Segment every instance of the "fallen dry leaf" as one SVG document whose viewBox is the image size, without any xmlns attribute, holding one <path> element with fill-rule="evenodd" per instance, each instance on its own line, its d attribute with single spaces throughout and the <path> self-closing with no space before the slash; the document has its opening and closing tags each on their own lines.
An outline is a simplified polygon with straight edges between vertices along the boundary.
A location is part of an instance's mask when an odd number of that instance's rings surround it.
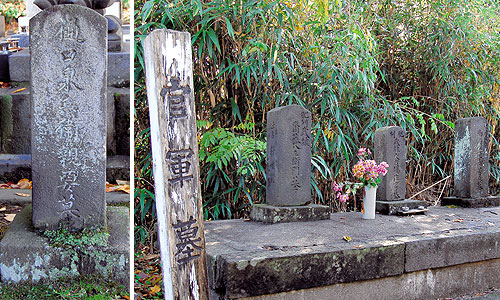
<svg viewBox="0 0 500 300">
<path fill-rule="evenodd" d="M 486 223 L 490 226 L 494 226 L 496 225 L 492 222 L 491 222 Z"/>
<path fill-rule="evenodd" d="M 156 293 L 160 292 L 161 289 L 159 285 L 154 285 L 156 286 L 151 287 L 150 292 L 152 294 L 158 294 Z"/>
<path fill-rule="evenodd" d="M 20 189 L 31 189 L 32 187 L 32 182 L 25 178 L 21 179 L 17 184 L 18 185 Z"/>
<path fill-rule="evenodd" d="M 464 222 L 464 219 L 460 218 L 458 219 L 453 220 L 453 222 Z"/>
<path fill-rule="evenodd" d="M 24 193 L 15 193 L 16 195 L 24 197 L 30 197 L 31 195 Z"/>
<path fill-rule="evenodd" d="M 362 245 L 357 245 L 353 247 L 359 249 L 361 248 L 364 248 L 364 246 Z"/>
<path fill-rule="evenodd" d="M 14 219 L 16 215 L 17 214 L 6 214 L 4 217 L 7 221 L 12 222 Z"/>
<path fill-rule="evenodd" d="M 16 93 L 27 89 L 25 88 L 22 88 L 18 89 L 12 92 L 12 93 Z"/>
<path fill-rule="evenodd" d="M 117 179 L 116 181 L 118 185 L 130 185 L 130 181 L 120 180 Z"/>
</svg>

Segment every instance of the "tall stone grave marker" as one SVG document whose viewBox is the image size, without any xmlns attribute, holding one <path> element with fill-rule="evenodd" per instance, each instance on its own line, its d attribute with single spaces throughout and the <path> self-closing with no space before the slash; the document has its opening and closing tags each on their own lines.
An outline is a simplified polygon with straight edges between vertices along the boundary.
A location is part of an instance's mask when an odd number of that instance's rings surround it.
<svg viewBox="0 0 500 300">
<path fill-rule="evenodd" d="M 489 196 L 489 128 L 487 120 L 482 117 L 474 117 L 470 118 L 463 118 L 456 121 L 455 126 L 455 146 L 454 169 L 454 187 L 455 197 L 445 197 L 442 201 L 442 205 L 456 205 L 468 207 L 474 207 L 495 206 L 500 205 L 500 197 L 493 197 Z"/>
<path fill-rule="evenodd" d="M 4 37 L 5 35 L 5 27 L 6 29 L 5 22 L 5 17 L 2 15 L 0 15 L 0 37 Z"/>
<path fill-rule="evenodd" d="M 250 216 L 253 220 L 271 223 L 325 219 L 329 219 L 329 210 L 327 206 L 313 205 L 306 205 L 311 199 L 311 190 L 310 186 L 311 174 L 311 113 L 299 105 L 290 105 L 276 108 L 267 113 L 267 169 L 266 192 L 266 205 L 254 205 Z"/>
<path fill-rule="evenodd" d="M 390 126 L 377 129 L 374 135 L 374 157 L 376 162 L 379 163 L 383 161 L 387 162 L 389 166 L 387 174 L 382 179 L 377 190 L 377 211 L 386 214 L 395 214 L 412 209 L 416 209 L 425 204 L 417 200 L 405 200 L 406 188 L 406 133 L 401 127 L 395 126 Z"/>
<path fill-rule="evenodd" d="M 32 113 L 31 136 L 33 192 L 33 225 L 39 229 L 54 229 L 63 224 L 74 230 L 105 227 L 106 221 L 105 186 L 106 154 L 106 72 L 107 68 L 106 19 L 91 9 L 76 5 L 57 5 L 44 10 L 30 20 L 31 42 L 31 81 Z"/>
<path fill-rule="evenodd" d="M 189 33 L 169 30 L 154 30 L 144 41 L 144 58 L 146 70 L 146 81 L 148 101 L 150 114 L 153 167 L 155 182 L 155 191 L 165 299 L 208 299 L 208 288 L 203 217 L 200 189 L 198 151 L 194 97 L 192 65 L 191 38 Z"/>
</svg>

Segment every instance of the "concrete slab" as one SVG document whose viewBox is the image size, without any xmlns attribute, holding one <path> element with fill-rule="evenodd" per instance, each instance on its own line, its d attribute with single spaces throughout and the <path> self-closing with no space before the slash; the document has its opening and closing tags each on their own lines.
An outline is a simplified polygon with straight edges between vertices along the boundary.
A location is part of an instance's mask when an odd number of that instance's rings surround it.
<svg viewBox="0 0 500 300">
<path fill-rule="evenodd" d="M 31 194 L 32 196 L 32 190 L 28 189 L 0 189 L 0 203 L 7 204 L 14 204 L 23 206 L 32 203 Z M 107 192 L 106 195 L 106 202 L 109 206 L 109 204 L 130 204 L 130 195 L 122 192 Z M 20 194 L 29 195 L 29 196 L 18 195 Z"/>
<path fill-rule="evenodd" d="M 264 204 L 255 204 L 252 208 L 250 217 L 253 221 L 262 222 L 266 224 L 270 224 L 290 222 L 299 222 L 321 220 L 329 219 L 331 210 L 329 206 L 320 205 L 292 206 L 275 206 Z"/>
<path fill-rule="evenodd" d="M 448 197 L 444 197 L 441 202 L 441 205 L 445 206 L 448 205 L 453 205 L 470 208 L 487 207 L 500 206 L 500 196 L 487 196 L 489 197 L 471 198 Z"/>
<path fill-rule="evenodd" d="M 446 267 L 500 258 L 500 207 L 471 209 L 440 207 L 431 207 L 426 215 L 416 215 L 403 217 L 377 214 L 376 220 L 361 220 L 361 213 L 333 213 L 329 220 L 309 222 L 282 223 L 269 225 L 243 220 L 214 221 L 205 223 L 208 260 L 213 268 L 209 268 L 211 289 L 222 299 L 242 298 L 311 288 L 343 283 L 402 275 L 415 270 L 423 270 L 430 268 Z M 345 242 L 344 236 L 350 237 L 352 242 Z"/>
<path fill-rule="evenodd" d="M 124 207 L 107 207 L 107 221 L 109 234 L 108 245 L 104 247 L 90 246 L 84 249 L 66 248 L 49 245 L 48 239 L 35 233 L 31 220 L 32 216 L 31 206 L 27 206 L 18 213 L 0 243 L 0 274 L 2 282 L 17 282 L 29 280 L 36 282 L 42 280 L 52 280 L 63 277 L 70 277 L 88 274 L 98 274 L 115 280 L 128 286 L 129 278 L 129 210 Z"/>
<path fill-rule="evenodd" d="M 498 273 L 500 266 L 500 259 L 491 260 L 448 267 L 407 273 L 402 275 L 370 280 L 347 283 L 342 283 L 318 288 L 314 288 L 239 299 L 246 300 L 331 300 L 391 300 L 398 299 L 411 300 L 452 299 L 451 297 L 482 292 L 491 288 L 500 286 L 500 277 Z M 487 296 L 480 297 L 452 298 L 456 300 L 472 299 L 477 300 L 499 300 L 500 296 L 494 294 Z M 218 298 L 214 295 L 210 300 L 228 298 Z"/>
</svg>

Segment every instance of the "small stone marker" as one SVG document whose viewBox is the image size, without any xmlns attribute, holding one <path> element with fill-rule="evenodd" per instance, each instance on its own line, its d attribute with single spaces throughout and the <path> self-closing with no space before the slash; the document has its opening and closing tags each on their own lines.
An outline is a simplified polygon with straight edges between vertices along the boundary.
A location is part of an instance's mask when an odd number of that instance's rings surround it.
<svg viewBox="0 0 500 300">
<path fill-rule="evenodd" d="M 304 205 L 311 201 L 311 189 L 310 185 L 311 175 L 311 112 L 298 105 L 290 105 L 276 108 L 267 113 L 267 170 L 266 193 L 266 204 L 257 204 L 252 207 L 251 219 L 268 223 L 319 220 L 317 219 L 328 219 L 330 210 L 327 206 L 315 205 Z"/>
<path fill-rule="evenodd" d="M 4 37 L 5 35 L 5 16 L 1 15 L 0 16 L 0 37 Z"/>
<path fill-rule="evenodd" d="M 425 204 L 417 200 L 405 200 L 406 190 L 406 133 L 401 127 L 395 126 L 388 126 L 376 130 L 374 136 L 374 158 L 377 163 L 384 161 L 389 165 L 387 174 L 382 178 L 381 182 L 378 186 L 377 193 L 377 211 L 386 214 L 398 214 L 402 208 L 415 209 Z"/>
<path fill-rule="evenodd" d="M 154 30 L 144 41 L 144 58 L 146 69 L 146 82 L 151 124 L 151 138 L 155 184 L 155 191 L 165 299 L 208 299 L 208 292 L 203 215 L 200 190 L 198 148 L 197 140 L 192 67 L 191 37 L 189 33 L 170 30 Z"/>
<path fill-rule="evenodd" d="M 33 222 L 36 229 L 56 229 L 61 223 L 74 230 L 85 228 L 97 228 L 106 226 L 105 181 L 106 159 L 106 71 L 107 67 L 106 34 L 106 19 L 91 9 L 76 5 L 57 5 L 41 12 L 30 20 L 31 44 L 31 56 L 32 136 Z"/>
<path fill-rule="evenodd" d="M 298 105 L 290 105 L 282 107 L 276 108 L 267 113 L 267 168 L 266 203 L 270 205 L 281 206 L 292 206 L 303 205 L 310 200 L 311 196 L 310 180 L 311 178 L 311 113 L 304 108 Z"/>
<path fill-rule="evenodd" d="M 489 197 L 489 128 L 487 120 L 482 117 L 472 117 L 457 120 L 455 124 L 455 146 L 454 169 L 454 187 L 455 197 L 445 197 L 442 201 L 442 205 L 456 205 L 468 207 L 472 207 L 495 206 L 500 205 L 500 197 Z"/>
<path fill-rule="evenodd" d="M 381 128 L 375 131 L 374 138 L 374 157 L 377 163 L 384 161 L 389 164 L 387 175 L 382 177 L 382 180 L 377 189 L 377 200 L 386 201 L 391 201 L 404 200 L 406 193 L 406 133 L 401 127 L 393 126 Z"/>
</svg>

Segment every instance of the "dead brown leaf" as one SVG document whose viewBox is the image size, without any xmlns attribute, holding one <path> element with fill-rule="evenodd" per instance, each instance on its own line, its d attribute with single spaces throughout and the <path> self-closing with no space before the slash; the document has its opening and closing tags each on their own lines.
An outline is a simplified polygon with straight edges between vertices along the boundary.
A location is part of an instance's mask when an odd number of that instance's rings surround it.
<svg viewBox="0 0 500 300">
<path fill-rule="evenodd" d="M 12 222 L 14 219 L 16 215 L 17 214 L 6 214 L 4 217 L 7 221 Z"/>
<path fill-rule="evenodd" d="M 16 195 L 24 197 L 31 197 L 31 195 L 24 193 L 16 193 Z"/>
<path fill-rule="evenodd" d="M 158 291 L 159 293 L 161 289 L 159 285 L 156 285 L 150 288 L 150 294 L 154 294 L 153 295 L 158 293 Z"/>
<path fill-rule="evenodd" d="M 22 88 L 18 89 L 12 92 L 12 93 L 16 93 L 27 89 L 25 88 Z"/>
</svg>

